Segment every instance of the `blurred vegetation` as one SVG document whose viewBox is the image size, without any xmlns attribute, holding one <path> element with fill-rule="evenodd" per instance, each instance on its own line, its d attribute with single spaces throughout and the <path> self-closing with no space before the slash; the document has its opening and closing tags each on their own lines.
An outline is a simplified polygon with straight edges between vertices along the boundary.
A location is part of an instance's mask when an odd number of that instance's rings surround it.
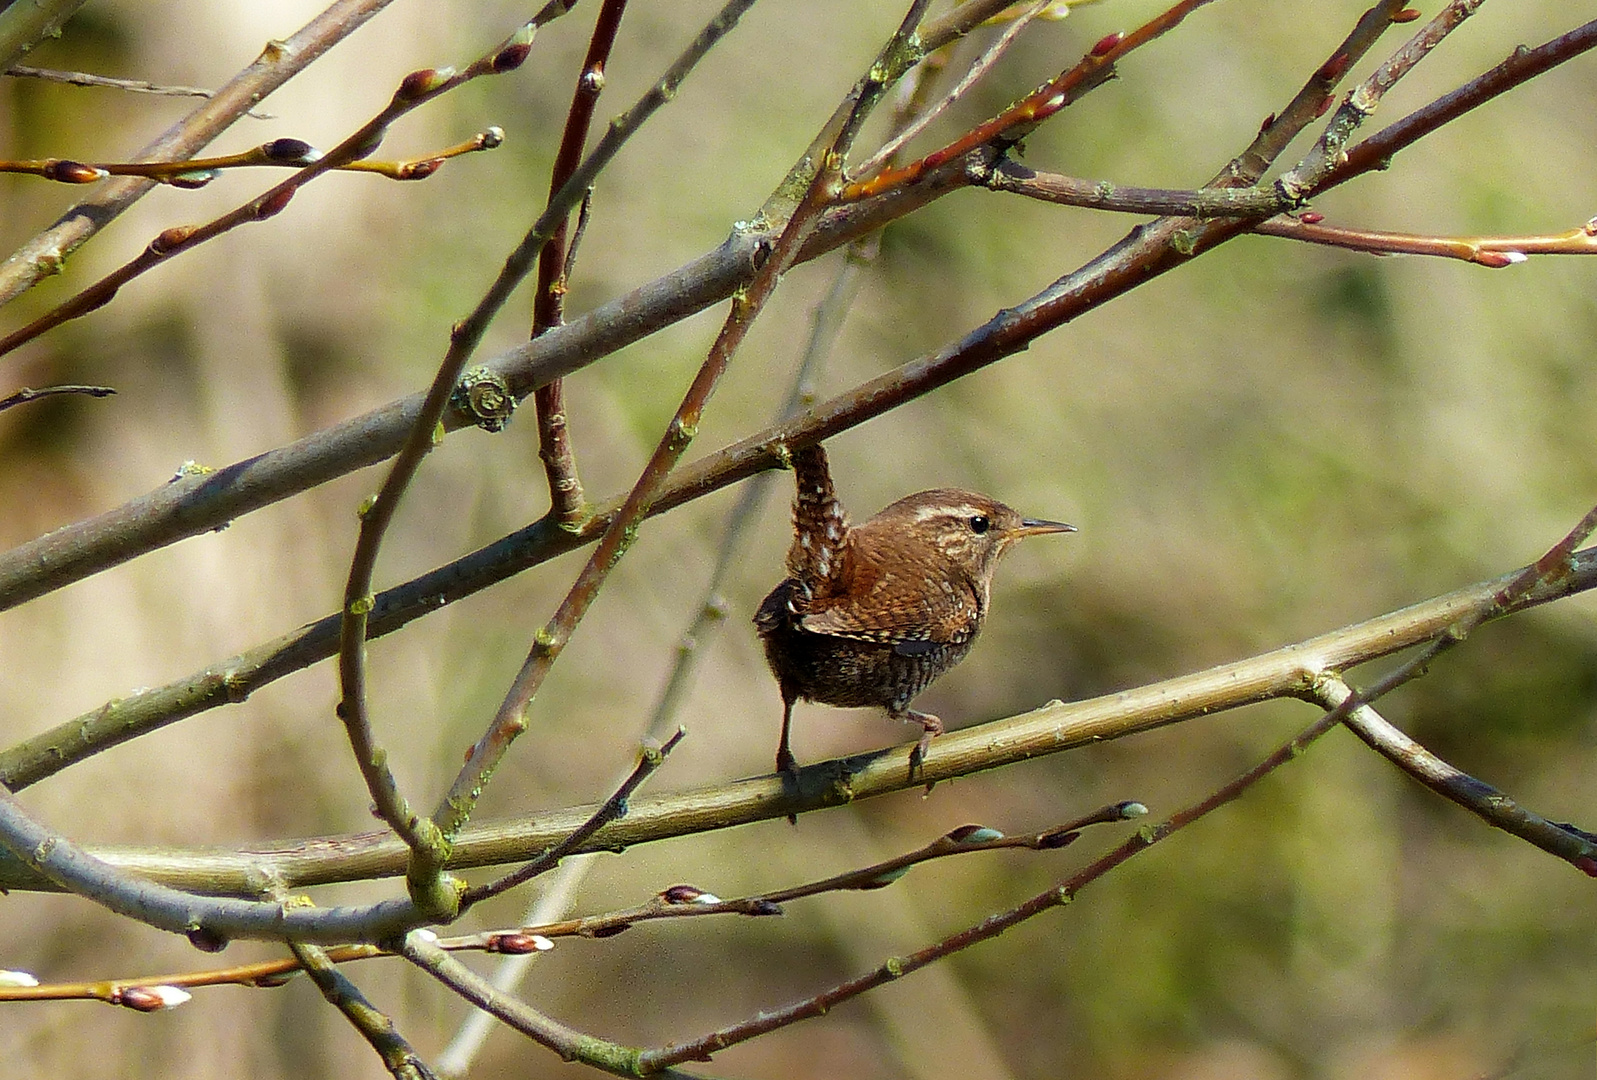
<svg viewBox="0 0 1597 1080">
<path fill-rule="evenodd" d="M 1543 257 L 1501 272 L 1444 260 L 1381 259 L 1252 236 L 1079 319 L 1014 358 L 832 440 L 838 488 L 857 519 L 912 489 L 964 485 L 1082 528 L 1079 538 L 1015 553 L 1000 573 L 985 637 L 968 661 L 919 701 L 956 726 L 1202 668 L 1362 619 L 1524 564 L 1564 533 L 1597 493 L 1597 260 Z M 1589 1077 L 1597 962 L 1589 881 L 1422 790 L 1340 731 L 1239 802 L 1091 887 L 1071 906 L 830 1015 L 718 1056 L 709 1073 L 771 1077 Z M 537 210 L 591 18 L 584 8 L 544 30 L 523 72 L 471 85 L 405 120 L 383 152 L 416 155 L 500 124 L 505 147 L 452 162 L 423 184 L 334 175 L 299 193 L 288 212 L 182 257 L 8 360 L 6 383 L 109 382 L 116 399 L 48 402 L 0 414 L 0 543 L 16 544 L 155 488 L 187 460 L 221 466 L 415 390 L 429 379 L 448 338 Z M 141 686 L 162 684 L 336 608 L 369 470 L 0 615 L 0 722 L 12 742 Z M 567 308 L 577 313 L 709 250 L 759 205 L 903 12 L 896 5 L 767 0 L 695 75 L 602 180 Z M 786 919 L 648 926 L 607 942 L 566 942 L 536 968 L 527 996 L 563 1021 L 624 1041 L 666 1041 L 799 997 L 1044 889 L 1105 844 L 1093 835 L 1059 855 L 1003 853 L 922 867 L 892 889 L 792 904 Z M 1275 703 L 825 814 L 648 846 L 605 860 L 579 896 L 584 911 L 629 904 L 680 880 L 730 896 L 828 874 L 909 849 L 967 820 L 1021 832 L 1110 800 L 1140 798 L 1159 816 L 1204 795 L 1313 717 L 1309 708 Z M 30 804 L 82 841 L 222 844 L 371 827 L 324 666 L 82 764 L 28 792 Z M 1121 65 L 1120 78 L 1039 129 L 1024 149 L 1034 166 L 1133 185 L 1202 184 L 1286 101 L 1367 5 L 1225 0 Z M 712 564 L 729 491 L 648 525 L 538 698 L 532 726 L 483 804 L 484 815 L 523 814 L 598 798 L 633 746 Z M 1385 704 L 1385 715 L 1438 753 L 1557 820 L 1596 823 L 1597 626 L 1587 597 L 1493 624 Z M 1335 223 L 1418 232 L 1554 232 L 1585 222 L 1597 204 L 1597 68 L 1588 56 L 1488 106 L 1316 204 Z M 833 393 L 945 343 L 1122 236 L 1133 221 L 970 190 L 890 227 L 817 392 Z M 278 991 L 213 990 L 157 1018 L 75 1002 L 9 1007 L 0 1057 L 27 1076 L 381 1076 L 380 1064 L 302 979 Z M 373 643 L 374 714 L 408 792 L 441 791 L 578 565 L 570 555 Z M 474 57 L 530 13 L 495 1 L 394 6 L 263 105 L 277 120 L 241 122 L 216 144 L 224 152 L 291 135 L 327 147 L 382 105 L 406 71 Z M 109 0 L 89 6 L 29 62 L 176 83 L 217 86 L 318 5 Z M 654 783 L 681 787 L 767 770 L 781 705 L 746 620 L 779 573 L 788 530 L 784 483 L 728 587 L 731 616 L 707 652 L 684 718 L 691 736 Z M 548 503 L 530 416 L 500 435 L 454 434 L 428 462 L 385 549 L 379 584 L 405 580 L 541 516 Z M 654 336 L 568 379 L 572 433 L 590 494 L 628 487 L 716 329 L 710 312 Z M 58 897 L 6 896 L 0 964 L 58 980 L 193 968 L 188 945 Z M 180 101 L 0 80 L 0 155 L 109 157 L 131 152 L 189 108 Z M 837 257 L 792 271 L 701 425 L 697 453 L 741 437 L 771 416 Z M 8 328 L 49 309 L 174 223 L 203 221 L 260 190 L 259 173 L 151 196 L 6 313 Z M 978 122 L 1163 2 L 1107 0 L 1030 31 L 994 75 L 923 142 Z M 1383 104 L 1378 127 L 1575 18 L 1556 0 L 1488 4 Z M 600 115 L 634 99 L 717 5 L 685 0 L 628 12 Z M 398 962 L 353 972 L 425 1054 L 449 1038 L 463 1007 Z M 879 715 L 800 706 L 795 749 L 809 762 L 905 738 Z M 0 176 L 0 241 L 8 251 L 49 222 L 72 194 L 29 177 Z M 477 1077 L 566 1075 L 560 1062 L 505 1033 L 491 1041 Z M 483 346 L 491 353 L 526 336 L 524 296 Z M 515 921 L 521 896 L 473 914 L 481 926 Z M 227 958 L 274 955 L 267 945 L 238 944 Z"/>
</svg>

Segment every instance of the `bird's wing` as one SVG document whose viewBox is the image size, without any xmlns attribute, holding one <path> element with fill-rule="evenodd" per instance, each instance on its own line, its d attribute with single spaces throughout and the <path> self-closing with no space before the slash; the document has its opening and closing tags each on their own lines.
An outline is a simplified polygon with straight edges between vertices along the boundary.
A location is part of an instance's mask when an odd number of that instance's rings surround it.
<svg viewBox="0 0 1597 1080">
<path fill-rule="evenodd" d="M 922 642 L 927 652 L 934 646 L 963 643 L 971 639 L 980 620 L 980 601 L 973 591 L 962 583 L 947 590 L 926 588 L 917 582 L 913 588 L 893 577 L 877 573 L 871 563 L 850 558 L 845 590 L 829 596 L 817 596 L 799 622 L 806 631 L 853 639 L 894 643 L 904 655 L 912 655 Z"/>
</svg>

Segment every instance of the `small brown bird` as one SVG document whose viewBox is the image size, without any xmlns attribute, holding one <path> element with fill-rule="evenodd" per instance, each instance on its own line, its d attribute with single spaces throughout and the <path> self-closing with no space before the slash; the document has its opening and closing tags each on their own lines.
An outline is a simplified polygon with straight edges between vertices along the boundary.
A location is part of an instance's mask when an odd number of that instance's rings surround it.
<svg viewBox="0 0 1597 1080">
<path fill-rule="evenodd" d="M 776 768 L 789 773 L 797 768 L 790 746 L 791 709 L 798 698 L 844 707 L 881 706 L 893 717 L 921 723 L 924 732 L 910 759 L 912 776 L 943 724 L 937 717 L 910 709 L 911 700 L 968 653 L 986 617 L 993 571 L 1001 554 L 1025 536 L 1076 531 L 1072 525 L 1026 518 L 987 496 L 955 489 L 933 489 L 902 498 L 853 528 L 834 493 L 824 450 L 818 445 L 793 452 L 797 489 L 794 507 L 795 538 L 787 557 L 788 576 L 763 600 L 754 620 L 785 705 Z"/>
</svg>

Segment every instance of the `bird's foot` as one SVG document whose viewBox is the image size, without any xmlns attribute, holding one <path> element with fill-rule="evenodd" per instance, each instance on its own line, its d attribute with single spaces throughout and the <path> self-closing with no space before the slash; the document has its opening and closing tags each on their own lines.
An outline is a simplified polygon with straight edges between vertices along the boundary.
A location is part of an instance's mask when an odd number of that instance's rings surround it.
<svg viewBox="0 0 1597 1080">
<path fill-rule="evenodd" d="M 908 710 L 903 715 L 904 719 L 920 723 L 923 728 L 922 736 L 910 754 L 909 777 L 913 782 L 918 772 L 923 772 L 924 760 L 934 736 L 944 733 L 945 729 L 941 720 L 934 715 Z M 929 782 L 926 787 L 928 794 L 935 782 Z"/>
</svg>

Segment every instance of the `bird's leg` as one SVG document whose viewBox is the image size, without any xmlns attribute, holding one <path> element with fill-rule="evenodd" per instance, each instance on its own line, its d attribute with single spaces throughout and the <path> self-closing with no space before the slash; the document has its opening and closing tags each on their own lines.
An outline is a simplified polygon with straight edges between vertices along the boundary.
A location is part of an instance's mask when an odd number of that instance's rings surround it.
<svg viewBox="0 0 1597 1080">
<path fill-rule="evenodd" d="M 900 719 L 911 721 L 921 724 L 923 728 L 922 736 L 910 754 L 910 779 L 913 780 L 917 772 L 921 770 L 925 756 L 929 749 L 932 738 L 943 733 L 945 729 L 943 723 L 937 716 L 906 708 L 893 714 Z"/>
<path fill-rule="evenodd" d="M 790 728 L 792 708 L 795 698 L 784 692 L 784 711 L 779 744 L 776 756 L 776 765 L 778 772 L 791 774 L 797 772 L 797 762 L 790 748 Z"/>
</svg>

